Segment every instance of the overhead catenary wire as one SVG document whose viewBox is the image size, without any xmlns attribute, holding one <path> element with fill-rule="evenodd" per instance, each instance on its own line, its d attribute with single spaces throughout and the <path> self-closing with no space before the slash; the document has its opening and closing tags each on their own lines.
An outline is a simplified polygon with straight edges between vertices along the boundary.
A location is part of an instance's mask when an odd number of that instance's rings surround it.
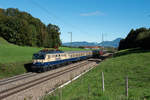
<svg viewBox="0 0 150 100">
<path fill-rule="evenodd" d="M 34 0 L 30 0 L 32 3 L 33 4 L 38 7 L 50 16 L 47 16 L 47 17 L 51 19 L 54 18 L 58 21 L 59 21 L 65 24 L 66 25 L 67 25 L 72 28 L 76 29 L 78 31 L 83 34 L 89 34 L 89 33 L 85 31 L 80 29 L 74 25 L 69 23 L 65 21 L 59 17 L 57 16 L 49 10 L 44 7 L 38 3 L 38 2 Z M 51 16 L 53 18 L 48 17 Z"/>
</svg>

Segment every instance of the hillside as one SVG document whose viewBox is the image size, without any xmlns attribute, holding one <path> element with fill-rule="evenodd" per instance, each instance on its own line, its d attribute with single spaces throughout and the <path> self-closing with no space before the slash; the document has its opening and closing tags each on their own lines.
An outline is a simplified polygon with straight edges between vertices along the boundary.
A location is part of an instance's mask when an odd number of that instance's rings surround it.
<svg viewBox="0 0 150 100">
<path fill-rule="evenodd" d="M 150 57 L 150 53 L 149 51 L 139 50 L 126 50 L 118 52 L 113 58 L 108 59 L 104 61 L 98 66 L 78 79 L 62 89 L 62 99 L 61 100 L 126 100 L 128 99 L 125 99 L 125 77 L 128 76 L 129 80 L 129 96 L 128 100 L 144 100 L 150 100 L 150 78 L 149 80 L 150 72 L 149 74 L 150 66 L 150 60 L 149 62 Z M 60 89 L 55 92 L 49 96 L 45 96 L 45 100 L 60 100 L 60 96 L 60 93 L 61 89 Z M 102 87 L 101 76 L 101 72 L 104 72 L 105 82 L 105 91 L 103 94 L 101 87 Z"/>
<path fill-rule="evenodd" d="M 135 48 L 150 49 L 149 42 L 150 44 L 150 29 L 142 27 L 143 28 L 139 28 L 135 30 L 133 29 L 131 29 L 131 30 L 128 34 L 126 38 L 121 40 L 119 46 L 119 50 L 126 49 Z"/>
<path fill-rule="evenodd" d="M 73 47 L 86 46 L 102 46 L 109 47 L 113 47 L 117 48 L 119 45 L 119 43 L 122 38 L 118 38 L 112 41 L 104 41 L 100 43 L 94 42 L 85 42 L 87 41 L 81 42 L 72 42 L 72 44 L 70 42 L 66 43 L 63 43 L 64 46 L 71 46 L 72 45 Z"/>
<path fill-rule="evenodd" d="M 60 29 L 58 26 L 48 23 L 48 25 L 46 25 L 39 19 L 34 17 L 30 14 L 26 12 L 18 10 L 17 8 L 13 8 L 1 9 L 0 7 L 0 36 L 11 43 L 16 44 L 22 46 L 40 47 L 58 47 L 61 45 L 61 41 L 59 36 L 61 33 L 60 34 Z"/>
<path fill-rule="evenodd" d="M 113 47 L 117 48 L 119 45 L 120 40 L 122 40 L 122 38 L 118 38 L 112 41 L 104 41 L 98 44 L 98 45 L 108 47 Z"/>
<path fill-rule="evenodd" d="M 23 46 L 19 46 L 12 44 L 11 44 L 1 37 L 0 38 L 0 78 L 8 77 L 24 73 L 26 72 L 25 65 L 26 64 L 31 63 L 33 53 L 35 53 L 42 49 L 42 48 L 31 47 Z M 60 47 L 60 50 L 66 51 L 70 51 L 73 50 L 75 51 L 80 50 L 84 50 L 82 49 L 76 48 L 72 48 Z"/>
</svg>

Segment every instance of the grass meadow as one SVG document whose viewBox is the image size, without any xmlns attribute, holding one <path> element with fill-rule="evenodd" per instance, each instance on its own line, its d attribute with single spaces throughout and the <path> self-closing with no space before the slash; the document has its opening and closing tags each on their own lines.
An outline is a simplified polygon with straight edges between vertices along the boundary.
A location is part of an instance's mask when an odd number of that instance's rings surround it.
<svg viewBox="0 0 150 100">
<path fill-rule="evenodd" d="M 44 100 L 150 100 L 150 53 L 149 51 L 141 50 L 123 50 L 125 51 L 121 51 L 114 55 L 115 56 L 102 62 L 96 67 L 75 81 L 74 81 L 70 84 L 62 88 L 57 90 L 51 94 L 47 96 L 45 96 Z M 125 93 L 125 77 L 128 76 L 129 86 L 129 94 L 128 98 L 126 98 Z M 106 91 L 102 92 L 102 84 L 101 73 L 104 72 L 105 82 L 105 90 Z"/>
</svg>

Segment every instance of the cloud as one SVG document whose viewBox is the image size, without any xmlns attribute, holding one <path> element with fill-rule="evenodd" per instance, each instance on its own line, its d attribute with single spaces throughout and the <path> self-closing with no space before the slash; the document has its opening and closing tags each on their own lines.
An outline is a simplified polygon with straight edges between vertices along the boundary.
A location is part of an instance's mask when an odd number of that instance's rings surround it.
<svg viewBox="0 0 150 100">
<path fill-rule="evenodd" d="M 101 16 L 105 15 L 105 14 L 99 11 L 95 11 L 95 12 L 83 13 L 80 14 L 80 16 Z"/>
</svg>

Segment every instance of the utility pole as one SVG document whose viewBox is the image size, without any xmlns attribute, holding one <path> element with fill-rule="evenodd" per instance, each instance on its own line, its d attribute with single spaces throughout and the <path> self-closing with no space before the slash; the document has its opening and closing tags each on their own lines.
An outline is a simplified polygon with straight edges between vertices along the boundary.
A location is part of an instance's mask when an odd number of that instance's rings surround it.
<svg viewBox="0 0 150 100">
<path fill-rule="evenodd" d="M 102 51 L 104 49 L 103 42 L 103 32 L 102 35 Z"/>
<path fill-rule="evenodd" d="M 70 35 L 70 46 L 72 46 L 72 32 L 68 32 Z"/>
</svg>

